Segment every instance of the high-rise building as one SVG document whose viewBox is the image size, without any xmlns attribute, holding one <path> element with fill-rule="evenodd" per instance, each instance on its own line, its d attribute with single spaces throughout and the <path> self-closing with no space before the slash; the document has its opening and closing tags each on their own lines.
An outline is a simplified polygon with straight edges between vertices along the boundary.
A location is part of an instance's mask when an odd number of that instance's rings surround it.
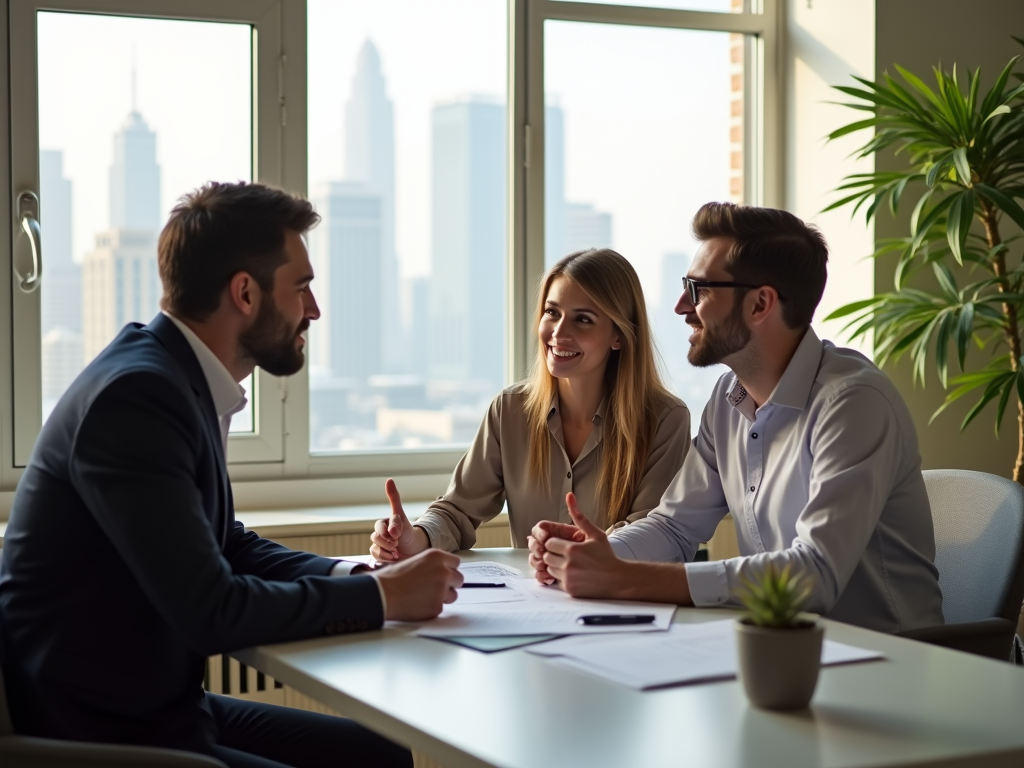
<svg viewBox="0 0 1024 768">
<path fill-rule="evenodd" d="M 81 309 L 81 266 L 73 261 L 72 244 L 72 194 L 71 183 L 63 174 L 63 152 L 42 150 L 40 154 L 40 181 L 41 215 L 46 235 L 42 242 L 45 273 L 41 289 L 41 329 L 43 334 L 58 327 L 74 333 L 80 333 L 82 324 Z"/>
<path fill-rule="evenodd" d="M 132 321 L 147 322 L 158 312 L 161 292 L 156 259 L 156 233 L 150 229 L 113 228 L 96 234 L 95 249 L 86 254 L 83 266 L 83 342 L 84 362 L 89 362 L 112 340 L 125 324 Z"/>
<path fill-rule="evenodd" d="M 110 226 L 115 228 L 159 230 L 161 225 L 160 192 L 160 169 L 156 160 L 156 135 L 148 127 L 139 112 L 133 108 L 125 120 L 120 131 L 114 136 L 114 154 L 110 172 Z"/>
<path fill-rule="evenodd" d="M 114 138 L 113 162 L 110 171 L 110 228 L 96 234 L 95 249 L 85 255 L 82 272 L 83 362 L 88 363 L 108 344 L 126 323 L 133 321 L 148 322 L 158 310 L 161 293 L 156 254 L 156 241 L 161 222 L 160 203 L 160 170 L 156 160 L 156 138 L 134 106 Z"/>
<path fill-rule="evenodd" d="M 612 214 L 595 210 L 593 204 L 579 203 L 567 203 L 564 208 L 564 248 L 565 254 L 584 249 L 610 247 L 612 242 Z"/>
<path fill-rule="evenodd" d="M 564 148 L 564 116 L 562 108 L 558 104 L 549 103 L 545 110 L 545 268 L 549 268 L 570 251 L 565 250 L 565 171 Z"/>
<path fill-rule="evenodd" d="M 42 364 L 42 395 L 47 413 L 80 372 L 83 366 L 83 341 L 80 333 L 58 326 L 44 333 L 42 340 L 41 358 Z"/>
<path fill-rule="evenodd" d="M 42 150 L 40 154 L 40 198 L 42 223 L 46 234 L 42 241 L 45 272 L 40 290 L 42 343 L 41 356 L 44 408 L 48 411 L 81 370 L 83 364 L 82 343 L 81 266 L 72 259 L 72 195 L 71 182 L 63 176 L 63 152 Z"/>
<path fill-rule="evenodd" d="M 379 267 L 383 243 L 383 204 L 381 196 L 370 186 L 356 182 L 329 182 L 314 189 L 313 202 L 324 221 L 309 233 L 311 258 L 317 278 L 316 283 L 331 299 L 322 306 L 323 317 L 310 328 L 311 361 L 318 366 L 330 369 L 333 377 L 363 379 L 380 372 L 382 347 L 388 343 L 382 333 L 379 295 L 382 273 Z"/>
<path fill-rule="evenodd" d="M 505 171 L 505 107 L 502 102 L 481 97 L 469 97 L 434 107 L 432 118 L 432 260 L 433 268 L 430 289 L 430 378 L 466 382 L 470 380 L 487 381 L 496 389 L 504 380 Z"/>
<path fill-rule="evenodd" d="M 368 373 L 397 372 L 402 368 L 404 355 L 402 330 L 398 305 L 399 286 L 397 257 L 395 241 L 395 154 L 393 108 L 387 93 L 379 52 L 373 43 L 367 39 L 360 50 L 350 96 L 345 109 L 344 161 L 346 181 L 359 182 L 379 198 L 379 231 L 380 247 L 377 262 L 380 275 L 376 283 L 379 297 L 376 312 L 379 319 L 382 350 L 378 368 Z"/>
</svg>

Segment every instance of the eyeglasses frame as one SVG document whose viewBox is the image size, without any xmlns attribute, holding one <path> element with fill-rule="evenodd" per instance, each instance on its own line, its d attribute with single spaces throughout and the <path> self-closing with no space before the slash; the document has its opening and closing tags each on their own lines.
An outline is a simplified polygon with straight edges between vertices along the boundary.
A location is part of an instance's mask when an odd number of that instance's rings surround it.
<svg viewBox="0 0 1024 768">
<path fill-rule="evenodd" d="M 761 287 L 761 286 L 731 281 L 720 281 L 698 280 L 684 276 L 682 280 L 684 284 L 684 290 L 688 295 L 691 304 L 696 307 L 700 302 L 700 298 L 698 293 L 698 289 L 703 288 L 728 287 L 738 287 L 752 289 Z M 785 302 L 785 298 L 779 293 L 779 299 Z"/>
</svg>

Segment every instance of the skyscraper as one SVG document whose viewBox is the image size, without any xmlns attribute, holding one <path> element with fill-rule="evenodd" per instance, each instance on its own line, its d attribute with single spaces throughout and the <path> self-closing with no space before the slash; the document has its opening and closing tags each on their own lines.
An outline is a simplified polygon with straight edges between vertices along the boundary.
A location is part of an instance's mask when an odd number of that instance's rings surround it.
<svg viewBox="0 0 1024 768">
<path fill-rule="evenodd" d="M 46 235 L 42 242 L 45 274 L 41 289 L 41 327 L 43 335 L 57 326 L 74 333 L 81 333 L 81 266 L 73 261 L 72 246 L 72 193 L 71 182 L 63 176 L 63 153 L 59 151 L 41 150 L 40 155 L 40 181 L 41 213 Z"/>
<path fill-rule="evenodd" d="M 404 352 L 402 342 L 403 336 L 398 308 L 399 281 L 395 237 L 395 160 L 393 107 L 388 97 L 379 52 L 371 41 L 367 39 L 360 50 L 350 97 L 346 105 L 344 146 L 345 180 L 362 183 L 379 201 L 379 255 L 377 259 L 378 269 L 376 313 L 379 319 L 382 350 L 377 369 L 367 373 L 396 372 L 402 367 Z"/>
<path fill-rule="evenodd" d="M 323 223 L 309 232 L 311 258 L 317 278 L 317 285 L 323 286 L 331 301 L 324 303 L 322 319 L 310 328 L 311 361 L 318 366 L 329 367 L 334 377 L 363 379 L 380 372 L 382 347 L 388 344 L 382 333 L 379 297 L 382 277 L 380 262 L 383 245 L 383 200 L 374 188 L 356 182 L 330 182 L 316 187 L 313 197 L 314 206 L 323 218 Z"/>
<path fill-rule="evenodd" d="M 110 226 L 115 228 L 159 230 L 161 225 L 160 194 L 160 170 L 156 160 L 156 135 L 148 127 L 139 112 L 133 108 L 114 138 L 114 154 L 110 172 Z"/>
<path fill-rule="evenodd" d="M 149 229 L 113 228 L 96 234 L 95 249 L 86 254 L 83 266 L 83 342 L 84 362 L 88 363 L 112 340 L 125 324 L 132 321 L 147 322 L 158 312 L 161 293 L 156 258 L 156 233 Z"/>
<path fill-rule="evenodd" d="M 578 203 L 567 203 L 564 207 L 565 214 L 564 223 L 564 250 L 565 254 L 584 249 L 610 247 L 612 242 L 612 214 L 597 211 L 592 204 Z"/>
<path fill-rule="evenodd" d="M 81 268 L 72 258 L 72 183 L 63 176 L 63 152 L 43 150 L 40 154 L 40 190 L 42 223 L 46 234 L 42 242 L 45 271 L 40 291 L 41 313 L 41 367 L 43 388 L 44 412 L 48 412 L 81 369 L 83 362 L 82 339 Z"/>
<path fill-rule="evenodd" d="M 158 310 L 161 292 L 156 259 L 156 237 L 161 224 L 160 197 L 160 170 L 156 160 L 156 138 L 134 106 L 114 138 L 113 162 L 110 171 L 110 229 L 97 233 L 95 249 L 84 256 L 82 281 L 83 333 L 84 362 L 89 362 L 109 343 L 125 323 L 132 321 L 148 322 Z"/>
<path fill-rule="evenodd" d="M 465 381 L 472 379 L 488 381 L 496 389 L 504 380 L 505 156 L 505 105 L 501 102 L 479 97 L 470 97 L 434 107 L 432 125 L 433 192 L 432 197 L 432 278 L 430 288 L 430 374 L 431 378 Z"/>
</svg>

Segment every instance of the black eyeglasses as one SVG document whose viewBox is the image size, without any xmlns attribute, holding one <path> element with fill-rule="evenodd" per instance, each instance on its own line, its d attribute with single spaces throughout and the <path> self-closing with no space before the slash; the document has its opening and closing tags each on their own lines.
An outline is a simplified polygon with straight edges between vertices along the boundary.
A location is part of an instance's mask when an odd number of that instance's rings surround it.
<svg viewBox="0 0 1024 768">
<path fill-rule="evenodd" d="M 695 306 L 699 304 L 701 298 L 699 294 L 699 289 L 703 288 L 726 287 L 758 288 L 759 286 L 731 281 L 719 281 L 697 280 L 687 277 L 683 277 L 684 288 L 688 295 L 691 304 Z M 784 301 L 786 299 L 779 293 L 779 299 Z"/>
</svg>

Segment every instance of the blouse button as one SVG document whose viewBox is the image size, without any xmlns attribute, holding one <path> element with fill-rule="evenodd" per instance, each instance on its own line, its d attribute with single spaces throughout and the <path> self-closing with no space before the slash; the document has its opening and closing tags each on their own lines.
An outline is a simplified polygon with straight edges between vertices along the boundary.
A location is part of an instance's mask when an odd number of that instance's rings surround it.
<svg viewBox="0 0 1024 768">
<path fill-rule="evenodd" d="M 755 490 L 755 486 L 750 486 L 749 490 L 751 491 L 749 492 L 754 492 Z"/>
<path fill-rule="evenodd" d="M 568 472 L 567 473 L 567 478 L 571 478 L 571 471 L 570 471 Z"/>
</svg>

